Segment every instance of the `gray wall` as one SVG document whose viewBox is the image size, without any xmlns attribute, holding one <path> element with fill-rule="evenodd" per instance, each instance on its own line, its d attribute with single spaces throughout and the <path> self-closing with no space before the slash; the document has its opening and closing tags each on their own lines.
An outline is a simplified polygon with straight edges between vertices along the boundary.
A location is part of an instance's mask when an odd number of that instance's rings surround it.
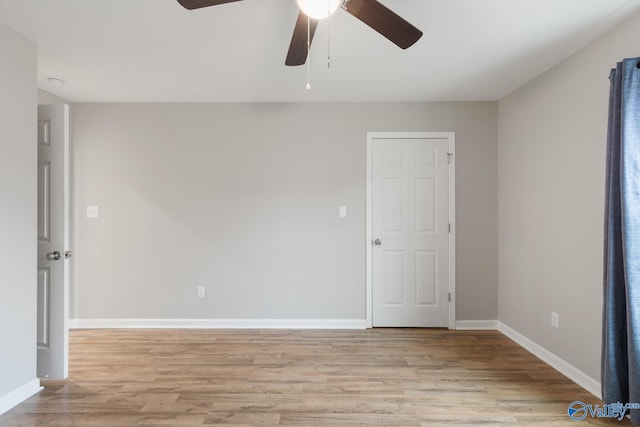
<svg viewBox="0 0 640 427">
<path fill-rule="evenodd" d="M 365 319 L 365 183 L 367 131 L 456 131 L 457 152 L 457 319 L 466 320 L 496 319 L 497 313 L 497 102 L 460 103 L 176 104 L 120 104 L 82 103 L 73 105 L 73 179 L 74 253 L 72 318 L 315 319 Z M 91 205 L 99 206 L 100 218 L 86 219 L 85 208 Z M 207 296 L 203 301 L 196 298 L 196 285 L 206 286 Z M 348 217 L 340 220 L 337 207 L 347 205 Z"/>
<path fill-rule="evenodd" d="M 498 148 L 499 192 L 499 320 L 599 381 L 600 369 L 604 200 L 604 187 L 609 71 L 621 58 L 640 56 L 640 16 L 636 16 L 538 78 L 499 101 L 499 144 Z M 552 310 L 560 314 L 560 329 L 552 328 L 549 322 Z"/>
<path fill-rule="evenodd" d="M 69 102 L 61 98 L 56 95 L 42 89 L 38 89 L 37 93 L 38 99 L 38 105 L 49 104 L 60 104 L 69 103 Z"/>
<path fill-rule="evenodd" d="M 37 120 L 36 63 L 36 45 L 0 23 L 0 124 L 0 340 L 2 347 L 0 354 L 0 398 L 35 379 L 36 375 L 36 229 L 36 126 Z"/>
</svg>

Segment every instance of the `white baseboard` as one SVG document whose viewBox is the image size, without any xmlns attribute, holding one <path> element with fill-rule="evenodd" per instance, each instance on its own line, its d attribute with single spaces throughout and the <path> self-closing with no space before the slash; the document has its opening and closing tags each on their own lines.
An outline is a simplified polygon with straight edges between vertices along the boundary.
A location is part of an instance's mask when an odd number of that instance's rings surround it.
<svg viewBox="0 0 640 427">
<path fill-rule="evenodd" d="M 181 328 L 216 329 L 366 329 L 366 319 L 70 319 L 70 329 L 94 329 L 127 328 L 133 329 L 142 328 L 177 329 Z"/>
<path fill-rule="evenodd" d="M 556 355 L 547 350 L 541 346 L 503 323 L 498 321 L 497 329 L 505 335 L 549 365 L 591 393 L 599 399 L 601 398 L 601 383 L 594 379 Z"/>
<path fill-rule="evenodd" d="M 0 415 L 8 411 L 43 389 L 40 385 L 40 380 L 37 378 L 32 380 L 11 392 L 3 396 L 0 396 Z"/>
<path fill-rule="evenodd" d="M 455 323 L 456 330 L 497 330 L 497 320 L 457 320 Z"/>
</svg>

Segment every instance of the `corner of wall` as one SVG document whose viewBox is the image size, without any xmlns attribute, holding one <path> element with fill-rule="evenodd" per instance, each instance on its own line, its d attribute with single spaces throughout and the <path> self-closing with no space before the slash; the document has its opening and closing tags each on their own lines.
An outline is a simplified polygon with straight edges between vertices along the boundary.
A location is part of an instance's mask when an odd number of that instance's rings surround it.
<svg viewBox="0 0 640 427">
<path fill-rule="evenodd" d="M 636 15 L 535 79 L 500 100 L 498 104 L 498 233 L 499 249 L 498 314 L 499 328 L 543 359 L 555 360 L 551 365 L 564 373 L 572 371 L 576 381 L 594 394 L 599 393 L 600 359 L 602 291 L 602 238 L 604 218 L 604 184 L 609 76 L 609 71 L 621 58 L 640 55 L 637 41 L 640 37 L 640 15 Z M 559 313 L 559 327 L 551 326 L 551 313 Z"/>
<path fill-rule="evenodd" d="M 0 415 L 8 411 L 30 397 L 37 393 L 43 389 L 40 385 L 40 380 L 36 378 L 0 397 Z"/>
<path fill-rule="evenodd" d="M 37 185 L 36 179 L 37 157 L 36 145 L 37 67 L 37 49 L 36 44 L 0 23 L 0 48 L 3 58 L 3 64 L 0 68 L 0 109 L 3 113 L 3 124 L 0 128 L 0 150 L 3 154 L 0 158 L 0 193 L 3 199 L 3 207 L 0 211 L 0 294 L 0 341 L 7 344 L 3 346 L 0 367 L 0 408 L 7 408 L 36 391 L 36 293 L 37 249 L 36 245 L 37 235 L 36 201 Z"/>
</svg>

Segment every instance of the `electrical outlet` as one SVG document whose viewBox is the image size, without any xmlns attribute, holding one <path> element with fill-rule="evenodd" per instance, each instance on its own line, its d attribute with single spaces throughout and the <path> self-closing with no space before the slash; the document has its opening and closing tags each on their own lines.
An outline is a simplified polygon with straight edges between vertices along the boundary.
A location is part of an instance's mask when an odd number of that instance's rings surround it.
<svg viewBox="0 0 640 427">
<path fill-rule="evenodd" d="M 559 314 L 555 312 L 552 312 L 551 315 L 551 325 L 556 328 L 559 328 Z"/>
<path fill-rule="evenodd" d="M 89 218 L 98 218 L 99 216 L 99 210 L 98 206 L 87 206 L 86 209 L 86 217 Z"/>
<path fill-rule="evenodd" d="M 197 286 L 197 294 L 198 298 L 205 298 L 205 288 L 203 286 L 199 286 L 198 288 Z"/>
</svg>

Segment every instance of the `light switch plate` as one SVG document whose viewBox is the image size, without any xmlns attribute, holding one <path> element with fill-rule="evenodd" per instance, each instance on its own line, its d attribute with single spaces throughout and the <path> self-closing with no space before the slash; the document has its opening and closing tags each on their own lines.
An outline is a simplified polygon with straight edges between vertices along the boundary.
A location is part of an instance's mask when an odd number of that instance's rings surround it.
<svg viewBox="0 0 640 427">
<path fill-rule="evenodd" d="M 340 206 L 339 209 L 339 215 L 341 218 L 345 218 L 347 215 L 347 207 L 345 206 Z"/>
<path fill-rule="evenodd" d="M 98 218 L 99 216 L 99 210 L 98 206 L 87 206 L 86 209 L 86 217 L 89 218 Z"/>
<path fill-rule="evenodd" d="M 551 315 L 551 325 L 556 328 L 559 328 L 559 314 L 555 312 L 552 312 Z"/>
</svg>

